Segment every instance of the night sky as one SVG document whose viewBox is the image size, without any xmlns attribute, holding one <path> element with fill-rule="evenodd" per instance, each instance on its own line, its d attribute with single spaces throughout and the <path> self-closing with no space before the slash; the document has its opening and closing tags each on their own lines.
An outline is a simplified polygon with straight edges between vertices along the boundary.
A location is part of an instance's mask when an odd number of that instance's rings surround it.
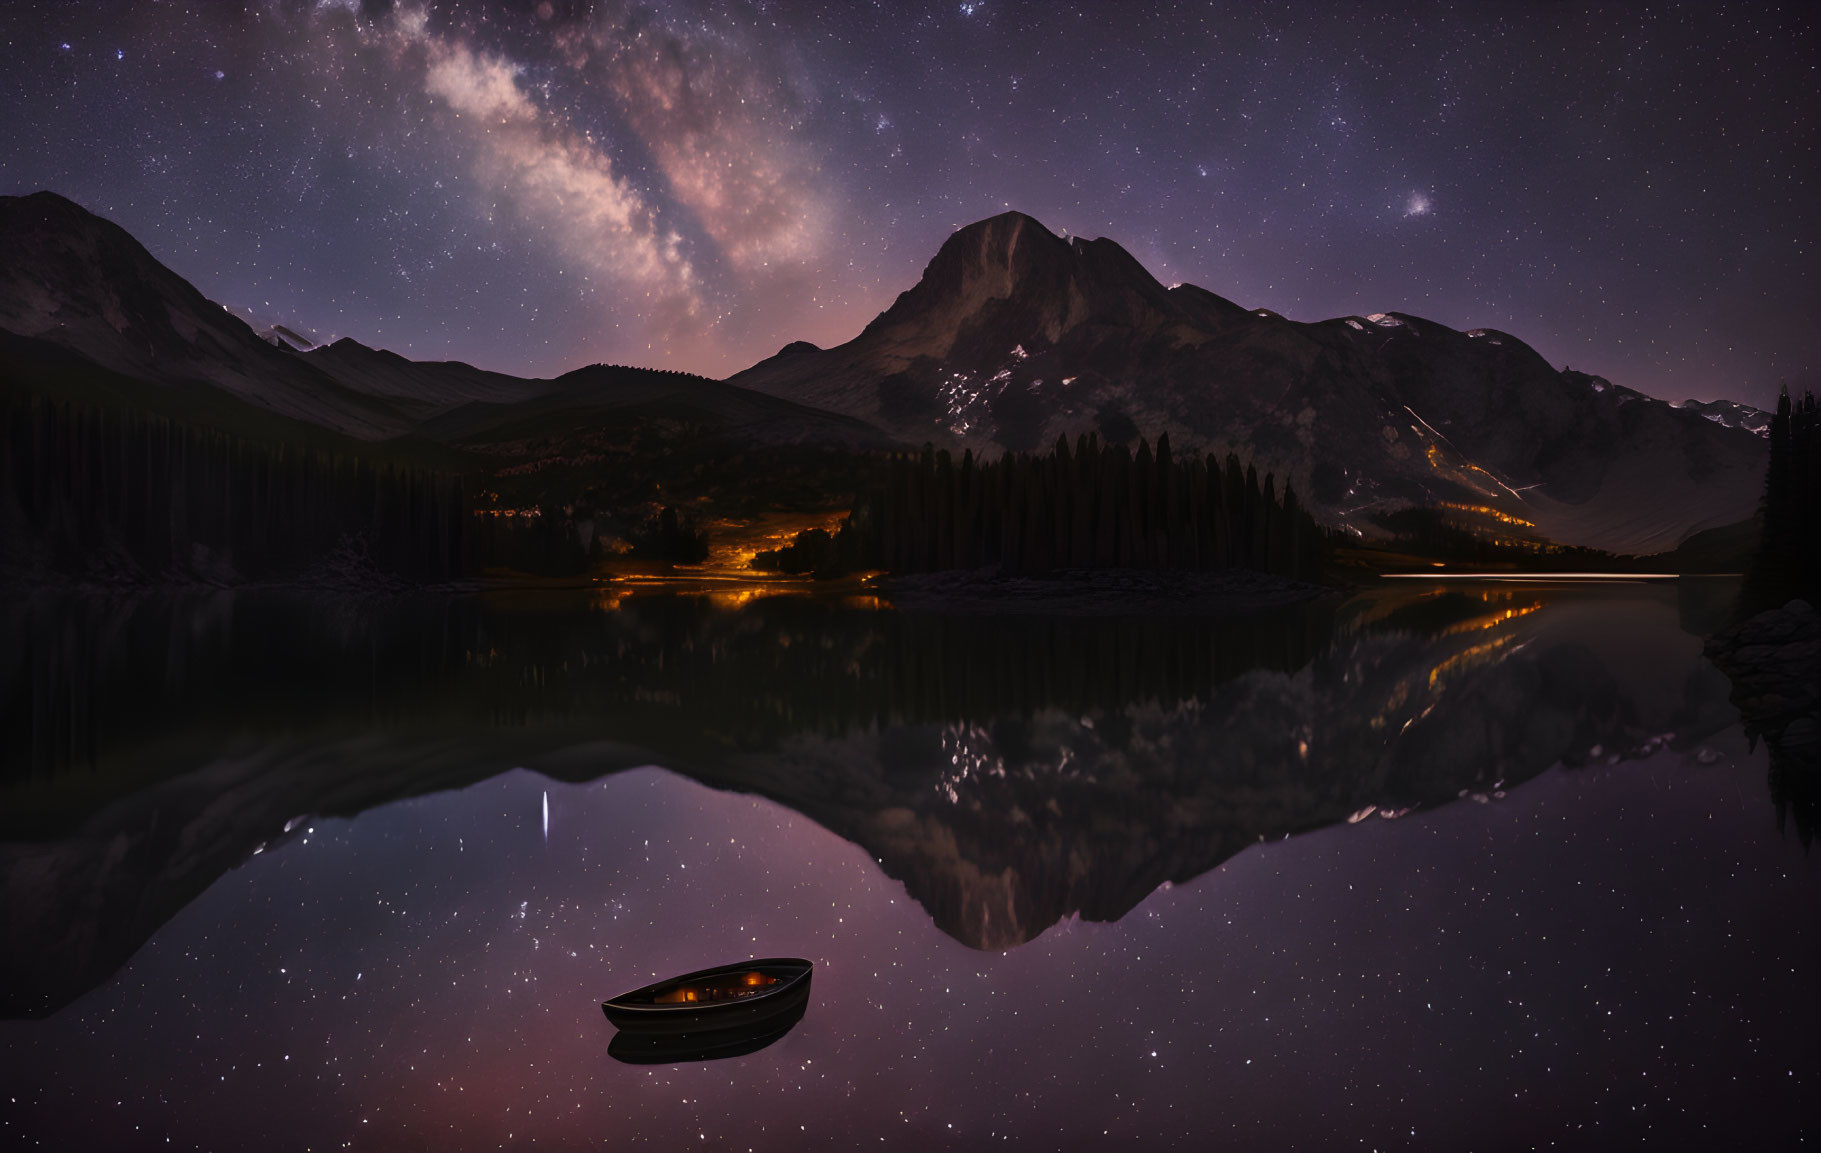
<svg viewBox="0 0 1821 1153">
<path fill-rule="evenodd" d="M 585 3 L 11 2 L 0 9 L 0 193 L 54 189 L 119 222 L 215 300 L 310 331 L 530 375 L 606 360 L 726 375 L 796 339 L 838 344 L 892 302 L 955 227 L 1015 207 L 1059 231 L 1118 239 L 1166 283 L 1185 281 L 1299 319 L 1393 310 L 1517 333 L 1549 358 L 1670 399 L 1728 397 L 1769 405 L 1780 381 L 1821 387 L 1816 9 L 1772 6 L 1316 5 L 725 2 Z"/>
</svg>

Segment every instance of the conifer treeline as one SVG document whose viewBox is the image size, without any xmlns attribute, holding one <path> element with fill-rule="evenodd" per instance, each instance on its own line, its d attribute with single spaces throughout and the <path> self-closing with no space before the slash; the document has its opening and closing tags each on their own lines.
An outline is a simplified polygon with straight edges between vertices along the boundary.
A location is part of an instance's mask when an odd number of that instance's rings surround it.
<svg viewBox="0 0 1821 1153">
<path fill-rule="evenodd" d="M 1821 412 L 1812 393 L 1806 393 L 1801 401 L 1794 403 L 1784 387 L 1770 426 L 1770 454 L 1761 509 L 1762 524 L 1760 549 L 1746 580 L 1745 596 L 1751 608 L 1773 608 L 1796 596 L 1821 605 Z"/>
<path fill-rule="evenodd" d="M 375 461 L 359 455 L 248 439 L 138 411 L 15 396 L 0 411 L 5 462 L 0 471 L 0 562 L 19 569 L 65 573 L 104 572 L 141 578 L 198 577 L 233 581 L 295 576 L 351 550 L 376 570 L 430 582 L 460 576 L 468 565 L 466 498 L 458 478 Z"/>
<path fill-rule="evenodd" d="M 309 448 L 257 442 L 149 414 L 34 398 L 9 404 L 5 409 L 7 458 L 0 497 L 9 525 L 9 563 L 70 573 L 100 566 L 135 569 L 146 575 L 219 575 L 251 580 L 301 572 L 343 547 L 357 547 L 374 568 L 413 579 L 438 580 L 460 575 L 463 567 L 463 493 L 454 478 Z"/>
<path fill-rule="evenodd" d="M 472 575 L 486 575 L 489 569 L 546 577 L 565 577 L 586 573 L 592 562 L 589 552 L 582 544 L 574 522 L 564 515 L 519 516 L 510 518 L 481 515 L 464 520 L 465 552 L 468 572 Z"/>
<path fill-rule="evenodd" d="M 1160 436 L 1155 453 L 1143 438 L 1134 454 L 1123 445 L 1102 445 L 1094 434 L 1083 434 L 1072 449 L 1065 437 L 1047 455 L 1008 454 L 994 461 L 977 461 L 969 450 L 957 464 L 945 450 L 893 457 L 873 491 L 862 498 L 837 537 L 805 532 L 794 546 L 759 556 L 754 565 L 789 571 L 820 571 L 867 567 L 908 574 L 996 565 L 1007 574 L 1110 568 L 1205 570 L 1249 568 L 1298 577 L 1314 576 L 1321 564 L 1325 535 L 1286 483 L 1280 496 L 1275 479 L 1229 454 L 1224 463 L 1212 455 L 1175 460 L 1166 435 Z"/>
</svg>

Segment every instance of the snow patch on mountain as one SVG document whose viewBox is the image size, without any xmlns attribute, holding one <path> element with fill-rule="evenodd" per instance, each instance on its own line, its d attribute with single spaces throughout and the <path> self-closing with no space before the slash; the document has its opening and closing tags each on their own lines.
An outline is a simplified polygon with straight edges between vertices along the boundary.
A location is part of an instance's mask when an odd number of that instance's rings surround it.
<svg viewBox="0 0 1821 1153">
<path fill-rule="evenodd" d="M 1726 427 L 1743 429 L 1761 437 L 1768 438 L 1772 414 L 1756 407 L 1731 400 L 1699 401 L 1690 398 L 1677 407 L 1697 413 L 1710 422 Z"/>
<path fill-rule="evenodd" d="M 276 347 L 290 351 L 305 351 L 331 343 L 337 338 L 335 334 L 321 334 L 305 326 L 246 306 L 224 305 L 225 310 L 247 324 L 262 339 Z"/>
</svg>

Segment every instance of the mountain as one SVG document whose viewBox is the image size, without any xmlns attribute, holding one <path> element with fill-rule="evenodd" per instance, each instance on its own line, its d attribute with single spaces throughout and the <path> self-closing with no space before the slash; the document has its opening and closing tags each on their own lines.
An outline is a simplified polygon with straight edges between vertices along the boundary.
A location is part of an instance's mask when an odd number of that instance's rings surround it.
<svg viewBox="0 0 1821 1153">
<path fill-rule="evenodd" d="M 721 443 L 771 447 L 795 445 L 870 450 L 894 447 L 895 443 L 866 422 L 687 373 L 594 364 L 546 382 L 533 394 L 510 401 L 476 399 L 425 421 L 416 431 L 425 438 L 491 451 L 534 441 L 569 447 L 645 425 L 693 426 Z M 404 362 L 421 369 L 422 363 Z"/>
<path fill-rule="evenodd" d="M 26 446 L 15 467 L 0 473 L 0 581 L 439 580 L 493 569 L 567 578 L 586 568 L 594 543 L 627 538 L 667 506 L 720 532 L 784 511 L 833 515 L 847 504 L 875 452 L 902 446 L 863 421 L 699 376 L 597 364 L 551 379 L 525 379 L 457 362 L 419 362 L 345 338 L 322 343 L 295 326 L 257 317 L 260 329 L 208 299 L 121 229 L 52 193 L 0 199 L 0 441 Z M 469 502 L 496 516 L 462 517 Z"/>
<path fill-rule="evenodd" d="M 812 444 L 845 450 L 889 446 L 892 441 L 860 421 L 685 373 L 596 365 L 553 379 L 523 379 L 458 362 L 416 361 L 345 338 L 319 345 L 290 326 L 264 322 L 258 331 L 164 266 L 126 231 L 52 192 L 0 198 L 0 247 L 9 257 L 0 270 L 0 337 L 8 350 L 6 379 L 66 393 L 77 363 L 98 368 L 115 400 L 132 381 L 156 387 L 131 398 L 205 422 L 234 408 L 225 398 L 367 442 L 410 436 L 476 447 L 494 456 L 556 451 L 602 432 L 602 422 L 612 413 L 615 437 L 646 430 L 651 421 L 738 448 Z"/>
<path fill-rule="evenodd" d="M 552 385 L 545 380 L 530 380 L 480 369 L 462 362 L 415 362 L 391 351 L 372 349 L 348 337 L 309 349 L 297 357 L 350 389 L 381 400 L 414 422 L 422 422 L 470 402 L 511 403 L 547 393 Z"/>
<path fill-rule="evenodd" d="M 252 328 L 160 263 L 125 230 L 50 192 L 22 197 L 0 197 L 0 249 L 8 254 L 0 270 L 0 328 L 13 336 L 69 352 L 109 372 L 177 392 L 205 387 L 266 410 L 364 440 L 379 439 L 407 432 L 411 421 L 380 398 L 362 394 L 319 368 L 263 340 Z"/>
<path fill-rule="evenodd" d="M 1712 422 L 1733 428 L 1740 428 L 1762 437 L 1768 437 L 1772 414 L 1756 407 L 1729 400 L 1702 402 L 1691 398 L 1680 405 L 1681 409 L 1695 412 Z"/>
<path fill-rule="evenodd" d="M 1763 439 L 1699 409 L 1678 408 L 1588 374 L 1555 369 L 1520 339 L 1490 328 L 1463 332 L 1402 312 L 1297 323 L 1264 309 L 1249 310 L 1192 284 L 1166 288 L 1112 240 L 1060 239 L 1033 218 L 1013 211 L 959 230 L 944 243 L 918 282 L 853 340 L 826 351 L 800 342 L 730 378 L 732 383 L 867 420 L 906 440 L 990 453 L 1033 450 L 1089 430 L 1117 442 L 1168 432 L 1177 450 L 1233 451 L 1287 477 L 1325 519 L 1369 531 L 1373 515 L 1412 505 L 1451 505 L 1486 531 L 1636 553 L 1666 552 L 1694 532 L 1746 520 L 1755 509 L 1767 453 Z"/>
<path fill-rule="evenodd" d="M 297 351 L 310 349 L 330 342 L 300 324 L 286 321 L 247 307 L 227 305 L 228 310 L 245 321 L 261 339 L 281 349 Z"/>
<path fill-rule="evenodd" d="M 196 420 L 244 424 L 248 407 L 366 441 L 430 439 L 515 466 L 582 457 L 618 474 L 640 461 L 670 460 L 684 444 L 700 463 L 720 459 L 776 471 L 784 454 L 808 446 L 845 454 L 925 441 L 987 453 L 1036 449 L 1089 430 L 1118 443 L 1168 432 L 1177 450 L 1232 452 L 1289 481 L 1322 519 L 1373 535 L 1377 516 L 1414 505 L 1434 507 L 1485 536 L 1537 538 L 1628 553 L 1665 553 L 1695 534 L 1744 523 L 1755 511 L 1768 452 L 1756 410 L 1726 401 L 1672 406 L 1594 376 L 1553 367 L 1515 336 L 1486 328 L 1464 333 L 1402 312 L 1299 323 L 1186 284 L 1165 288 L 1113 240 L 1060 239 L 1030 217 L 1010 212 L 959 230 L 943 244 L 920 280 L 851 342 L 826 350 L 801 341 L 724 382 L 656 370 L 594 366 L 551 380 L 522 379 L 457 362 L 418 362 L 346 339 L 320 346 L 291 326 L 257 331 L 163 266 L 124 230 L 51 193 L 0 198 L 0 330 L 8 382 L 67 393 L 82 364 L 101 370 L 115 399 L 143 383 L 130 399 Z M 771 452 L 762 465 L 723 449 Z"/>
</svg>

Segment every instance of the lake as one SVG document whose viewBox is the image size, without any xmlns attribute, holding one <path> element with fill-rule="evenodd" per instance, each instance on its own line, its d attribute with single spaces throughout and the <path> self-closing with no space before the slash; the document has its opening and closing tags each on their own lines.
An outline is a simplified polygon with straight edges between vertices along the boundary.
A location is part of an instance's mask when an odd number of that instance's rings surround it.
<svg viewBox="0 0 1821 1153">
<path fill-rule="evenodd" d="M 346 599 L 284 591 L 17 597 L 5 607 L 4 939 L 0 956 L 0 1143 L 15 1148 L 312 1149 L 603 1147 L 790 1149 L 1786 1148 L 1818 1137 L 1809 1106 L 1821 1090 L 1821 872 L 1805 844 L 1814 815 L 1780 791 L 1700 642 L 1727 617 L 1729 586 L 1689 581 L 1638 584 L 1403 583 L 1286 607 L 1171 619 L 899 613 L 874 596 L 775 588 L 592 590 Z M 615 1059 L 600 1001 L 666 975 L 756 956 L 805 956 L 817 965 L 807 1014 L 775 1043 L 731 1059 L 636 1065 Z"/>
</svg>

